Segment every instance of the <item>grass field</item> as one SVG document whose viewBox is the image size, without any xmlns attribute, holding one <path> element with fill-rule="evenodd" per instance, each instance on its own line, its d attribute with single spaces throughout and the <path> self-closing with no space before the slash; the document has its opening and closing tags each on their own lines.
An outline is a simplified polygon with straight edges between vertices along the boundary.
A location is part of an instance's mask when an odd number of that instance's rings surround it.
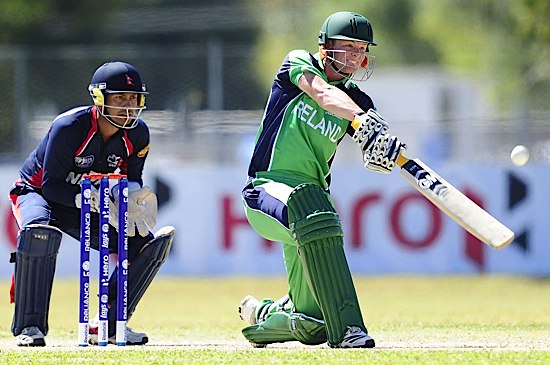
<svg viewBox="0 0 550 365">
<path fill-rule="evenodd" d="M 154 282 L 138 307 L 130 326 L 149 335 L 150 343 L 139 347 L 80 348 L 76 346 L 77 312 L 77 281 L 57 280 L 54 286 L 50 315 L 50 330 L 45 348 L 16 348 L 10 329 L 13 308 L 7 302 L 5 294 L 0 304 L 0 363 L 8 364 L 87 364 L 93 361 L 103 364 L 399 364 L 550 364 L 550 279 L 540 279 L 494 276 L 472 276 L 468 277 L 357 277 L 356 284 L 366 322 L 377 344 L 376 349 L 340 350 L 329 349 L 326 345 L 306 346 L 297 343 L 275 344 L 263 349 L 254 349 L 241 337 L 240 330 L 244 323 L 239 319 L 236 308 L 241 298 L 247 294 L 277 298 L 286 292 L 285 278 L 160 278 Z M 7 293 L 8 281 L 1 281 L 0 293 Z"/>
</svg>

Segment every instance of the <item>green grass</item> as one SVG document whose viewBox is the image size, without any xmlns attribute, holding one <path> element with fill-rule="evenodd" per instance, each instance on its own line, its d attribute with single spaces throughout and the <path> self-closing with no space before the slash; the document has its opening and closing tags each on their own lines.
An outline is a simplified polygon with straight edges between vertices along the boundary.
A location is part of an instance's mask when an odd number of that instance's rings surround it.
<svg viewBox="0 0 550 365">
<path fill-rule="evenodd" d="M 143 347 L 77 348 L 76 335 L 78 313 L 76 281 L 57 280 L 54 286 L 50 315 L 50 330 L 45 348 L 16 348 L 10 331 L 12 308 L 2 299 L 0 307 L 3 319 L 0 323 L 0 356 L 2 364 L 87 364 L 94 360 L 104 364 L 357 364 L 361 363 L 386 364 L 550 364 L 550 280 L 515 277 L 489 276 L 465 277 L 357 277 L 356 284 L 364 316 L 370 332 L 377 342 L 377 348 L 368 350 L 333 350 L 324 345 L 309 347 L 296 343 L 271 345 L 264 349 L 252 349 L 239 333 L 244 323 L 239 319 L 236 309 L 241 298 L 247 294 L 277 298 L 286 292 L 285 278 L 159 278 L 145 295 L 130 324 L 134 329 L 147 332 L 151 342 Z M 7 293 L 8 282 L 0 282 L 0 293 Z"/>
</svg>

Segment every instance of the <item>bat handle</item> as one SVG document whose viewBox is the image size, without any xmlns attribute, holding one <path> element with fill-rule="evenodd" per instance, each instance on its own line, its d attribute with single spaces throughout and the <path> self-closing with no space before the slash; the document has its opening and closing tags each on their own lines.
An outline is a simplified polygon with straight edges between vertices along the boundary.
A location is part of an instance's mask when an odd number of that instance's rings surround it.
<svg viewBox="0 0 550 365">
<path fill-rule="evenodd" d="M 404 156 L 400 153 L 397 158 L 396 163 L 399 167 L 401 167 L 410 160 L 410 159 Z"/>
</svg>

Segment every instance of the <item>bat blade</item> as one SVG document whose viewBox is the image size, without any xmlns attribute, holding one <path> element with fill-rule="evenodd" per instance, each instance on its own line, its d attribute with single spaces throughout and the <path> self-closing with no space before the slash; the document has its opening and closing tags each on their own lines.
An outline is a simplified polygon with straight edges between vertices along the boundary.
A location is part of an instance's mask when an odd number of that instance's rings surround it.
<svg viewBox="0 0 550 365">
<path fill-rule="evenodd" d="M 481 241 L 490 246 L 496 249 L 504 248 L 512 242 L 514 238 L 514 233 L 507 227 L 487 212 L 442 178 L 418 158 L 410 159 L 400 155 L 397 161 L 397 165 L 401 166 L 401 176 L 404 178 L 423 195 L 462 227 Z"/>
</svg>

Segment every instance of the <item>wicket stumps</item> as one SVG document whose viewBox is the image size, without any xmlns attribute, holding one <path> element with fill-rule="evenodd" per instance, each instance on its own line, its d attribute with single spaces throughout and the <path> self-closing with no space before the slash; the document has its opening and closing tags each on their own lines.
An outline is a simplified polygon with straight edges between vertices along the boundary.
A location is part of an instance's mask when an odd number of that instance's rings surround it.
<svg viewBox="0 0 550 365">
<path fill-rule="evenodd" d="M 109 280 L 109 257 L 110 227 L 109 223 L 110 209 L 110 180 L 118 181 L 118 238 L 117 281 L 117 310 L 115 343 L 120 346 L 126 345 L 127 302 L 128 284 L 127 280 L 128 272 L 128 219 L 127 215 L 128 195 L 128 181 L 126 175 L 114 174 L 91 174 L 84 175 L 81 181 L 81 199 L 80 256 L 80 291 L 78 341 L 79 346 L 87 346 L 89 341 L 90 279 L 90 250 L 92 237 L 91 228 L 91 214 L 92 180 L 100 180 L 99 195 L 99 230 L 98 234 L 99 240 L 99 307 L 98 346 L 104 346 L 108 345 L 108 315 L 109 307 L 108 302 Z"/>
</svg>

